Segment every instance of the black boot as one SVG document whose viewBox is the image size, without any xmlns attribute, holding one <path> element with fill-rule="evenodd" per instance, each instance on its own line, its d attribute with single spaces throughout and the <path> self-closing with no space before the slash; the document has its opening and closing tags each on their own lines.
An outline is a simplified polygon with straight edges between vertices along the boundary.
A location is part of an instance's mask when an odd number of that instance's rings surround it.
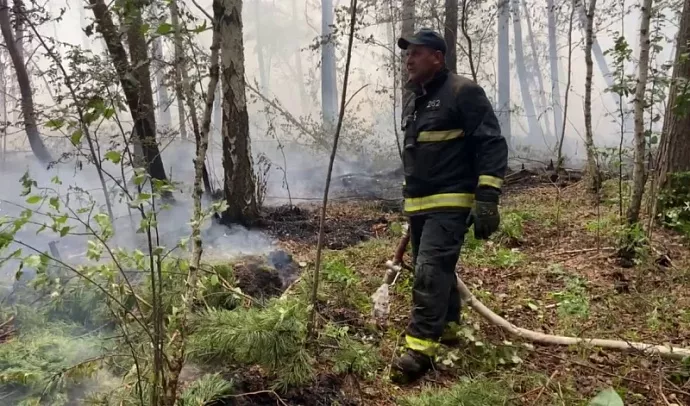
<svg viewBox="0 0 690 406">
<path fill-rule="evenodd" d="M 391 377 L 393 381 L 398 384 L 406 384 L 415 381 L 423 376 L 428 371 L 432 368 L 433 362 L 431 357 L 416 351 L 408 349 L 406 353 L 395 359 L 393 363 Z"/>
</svg>

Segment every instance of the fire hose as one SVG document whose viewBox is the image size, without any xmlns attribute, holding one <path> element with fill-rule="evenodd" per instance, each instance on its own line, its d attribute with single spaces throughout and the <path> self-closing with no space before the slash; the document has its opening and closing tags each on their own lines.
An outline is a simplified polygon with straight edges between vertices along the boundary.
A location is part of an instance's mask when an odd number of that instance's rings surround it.
<svg viewBox="0 0 690 406">
<path fill-rule="evenodd" d="M 511 335 L 534 343 L 548 345 L 559 345 L 568 346 L 581 344 L 608 349 L 624 351 L 629 350 L 635 350 L 650 355 L 658 354 L 663 357 L 673 359 L 682 359 L 690 356 L 690 349 L 670 346 L 671 345 L 658 345 L 618 340 L 562 336 L 542 333 L 516 326 L 495 313 L 476 298 L 457 274 L 457 286 L 462 303 L 467 305 L 478 313 L 491 324 L 499 327 Z M 387 315 L 387 311 L 382 312 L 376 309 L 376 306 L 387 305 L 388 287 L 394 284 L 403 268 L 408 268 L 403 261 L 403 256 L 410 239 L 409 227 L 407 231 L 402 237 L 396 249 L 393 259 L 386 262 L 387 269 L 383 284 L 375 294 L 375 313 L 382 313 Z M 379 299 L 378 304 L 376 294 L 386 298 Z"/>
</svg>

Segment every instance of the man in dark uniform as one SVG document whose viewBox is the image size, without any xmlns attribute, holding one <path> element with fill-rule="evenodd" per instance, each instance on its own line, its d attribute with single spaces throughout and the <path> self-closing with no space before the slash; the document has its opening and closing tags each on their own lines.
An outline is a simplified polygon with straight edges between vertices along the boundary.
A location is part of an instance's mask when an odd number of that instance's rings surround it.
<svg viewBox="0 0 690 406">
<path fill-rule="evenodd" d="M 474 223 L 474 234 L 477 239 L 486 239 L 498 229 L 500 220 L 498 209 L 499 197 L 507 165 L 508 148 L 491 105 L 483 89 L 470 79 L 452 73 L 445 66 L 446 43 L 438 33 L 428 29 L 422 29 L 412 36 L 398 39 L 398 46 L 408 52 L 406 64 L 409 75 L 408 89 L 412 95 L 404 102 L 403 115 L 404 144 L 403 161 L 405 180 L 403 188 L 405 213 L 409 218 L 415 273 L 413 289 L 413 308 L 405 339 L 406 352 L 394 361 L 394 379 L 401 383 L 417 379 L 431 368 L 433 358 L 440 343 L 458 342 L 456 333 L 460 317 L 460 301 L 457 289 L 455 268 L 466 231 Z"/>
</svg>

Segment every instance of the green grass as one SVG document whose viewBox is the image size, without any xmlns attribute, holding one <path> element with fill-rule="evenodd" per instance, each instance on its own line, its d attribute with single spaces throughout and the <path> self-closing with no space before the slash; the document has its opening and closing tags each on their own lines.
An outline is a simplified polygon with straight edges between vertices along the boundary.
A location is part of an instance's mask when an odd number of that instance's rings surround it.
<svg viewBox="0 0 690 406">
<path fill-rule="evenodd" d="M 398 403 L 402 406 L 487 406 L 516 405 L 511 400 L 513 393 L 504 383 L 490 378 L 483 378 L 472 380 L 464 380 L 450 388 L 446 389 L 427 388 L 416 395 L 404 397 Z"/>
</svg>

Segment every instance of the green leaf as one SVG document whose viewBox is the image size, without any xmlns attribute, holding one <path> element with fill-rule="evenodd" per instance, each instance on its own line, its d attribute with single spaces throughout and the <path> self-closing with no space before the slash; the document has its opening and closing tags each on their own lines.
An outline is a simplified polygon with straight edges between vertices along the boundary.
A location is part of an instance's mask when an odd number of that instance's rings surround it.
<svg viewBox="0 0 690 406">
<path fill-rule="evenodd" d="M 594 398 L 589 402 L 588 406 L 624 406 L 623 400 L 613 388 L 610 387 L 600 392 L 595 398 Z"/>
<path fill-rule="evenodd" d="M 109 160 L 114 163 L 116 164 L 120 163 L 121 159 L 121 153 L 117 151 L 107 151 L 105 155 L 105 159 Z"/>
<path fill-rule="evenodd" d="M 60 231 L 60 236 L 62 237 L 66 236 L 69 232 L 71 228 L 68 226 L 64 226 Z"/>
<path fill-rule="evenodd" d="M 162 35 L 166 35 L 172 32 L 173 31 L 173 27 L 171 24 L 167 23 L 163 23 L 158 26 L 158 27 L 156 31 L 157 34 Z"/>
<path fill-rule="evenodd" d="M 55 176 L 51 179 L 51 183 L 58 185 L 61 185 L 62 183 L 58 176 Z"/>
<path fill-rule="evenodd" d="M 195 29 L 191 31 L 194 33 L 200 33 L 206 30 L 207 28 L 206 21 L 203 21 L 203 23 L 195 28 Z"/>
<path fill-rule="evenodd" d="M 217 274 L 213 274 L 210 278 L 210 282 L 211 286 L 217 286 L 219 283 L 219 278 Z"/>
<path fill-rule="evenodd" d="M 75 146 L 80 143 L 82 137 L 82 133 L 81 129 L 77 129 L 71 136 L 70 139 L 73 145 L 75 145 Z"/>
<path fill-rule="evenodd" d="M 58 130 L 63 126 L 65 122 L 64 119 L 60 118 L 61 119 L 53 119 L 49 120 L 46 124 L 47 127 L 53 130 Z"/>
<path fill-rule="evenodd" d="M 26 199 L 26 203 L 31 204 L 35 204 L 39 203 L 42 199 L 42 197 L 37 195 L 33 195 Z"/>
<path fill-rule="evenodd" d="M 115 109 L 113 108 L 106 108 L 103 113 L 103 115 L 105 119 L 109 119 L 113 117 L 115 114 Z"/>
<path fill-rule="evenodd" d="M 57 211 L 59 210 L 60 202 L 59 203 L 59 198 L 54 196 L 49 199 L 49 203 L 50 207 Z"/>
<path fill-rule="evenodd" d="M 39 255 L 35 254 L 24 259 L 23 263 L 27 266 L 33 268 L 37 268 L 41 263 L 41 258 Z"/>
</svg>

